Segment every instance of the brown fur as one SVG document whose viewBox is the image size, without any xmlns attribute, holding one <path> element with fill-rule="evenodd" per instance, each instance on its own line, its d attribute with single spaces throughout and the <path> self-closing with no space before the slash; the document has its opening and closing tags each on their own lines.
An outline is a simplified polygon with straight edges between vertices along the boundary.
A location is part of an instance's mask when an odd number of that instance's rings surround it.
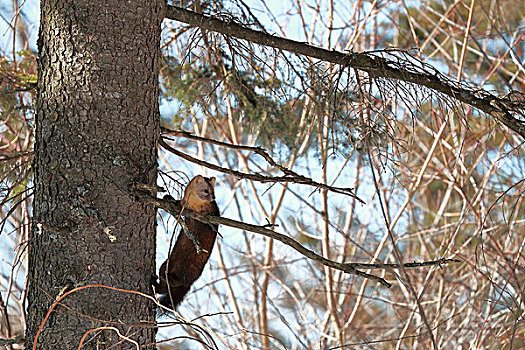
<svg viewBox="0 0 525 350">
<path fill-rule="evenodd" d="M 192 284 L 200 277 L 212 251 L 217 233 L 217 226 L 206 224 L 194 219 L 187 218 L 185 221 L 189 231 L 199 242 L 204 251 L 198 254 L 195 245 L 181 229 L 174 247 L 168 258 L 162 265 L 159 272 L 160 283 L 155 282 L 156 292 L 160 294 L 159 301 L 163 305 L 174 309 L 178 306 L 190 289 Z M 203 214 L 220 215 L 219 210 L 215 201 L 214 190 L 215 178 L 206 178 L 199 175 L 192 180 L 188 185 L 181 203 L 186 208 Z"/>
</svg>

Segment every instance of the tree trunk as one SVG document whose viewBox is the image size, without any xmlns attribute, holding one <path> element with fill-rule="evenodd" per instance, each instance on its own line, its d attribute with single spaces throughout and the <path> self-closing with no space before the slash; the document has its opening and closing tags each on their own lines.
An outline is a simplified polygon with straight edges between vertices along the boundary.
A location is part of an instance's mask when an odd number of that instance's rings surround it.
<svg viewBox="0 0 525 350">
<path fill-rule="evenodd" d="M 54 300 L 75 287 L 99 284 L 151 294 L 150 280 L 155 268 L 156 239 L 156 212 L 154 208 L 134 201 L 127 187 L 134 181 L 155 184 L 157 173 L 157 144 L 159 132 L 158 85 L 160 26 L 163 16 L 164 0 L 106 1 L 62 1 L 42 0 L 40 29 L 38 43 L 38 94 L 36 124 L 33 225 L 30 242 L 27 349 L 31 349 L 38 333 L 38 349 L 76 349 L 85 333 L 102 326 L 114 327 L 143 346 L 154 342 L 155 328 L 137 326 L 142 323 L 154 321 L 155 309 L 153 302 L 138 295 L 98 287 L 80 290 L 65 297 L 46 322 L 42 332 L 37 331 Z M 84 349 L 107 348 L 121 341 L 115 348 L 137 348 L 131 342 L 120 337 L 113 328 L 89 333 L 84 342 Z"/>
</svg>

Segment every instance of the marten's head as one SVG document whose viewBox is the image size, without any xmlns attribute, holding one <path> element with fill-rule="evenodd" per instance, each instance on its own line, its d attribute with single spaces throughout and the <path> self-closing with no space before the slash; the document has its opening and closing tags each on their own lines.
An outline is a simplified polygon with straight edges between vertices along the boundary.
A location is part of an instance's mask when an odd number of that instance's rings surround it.
<svg viewBox="0 0 525 350">
<path fill-rule="evenodd" d="M 183 202 L 184 206 L 194 211 L 201 212 L 207 211 L 207 207 L 211 202 L 215 201 L 214 189 L 215 183 L 215 177 L 208 178 L 199 175 L 192 179 L 186 188 L 185 193 L 183 198 Z"/>
</svg>

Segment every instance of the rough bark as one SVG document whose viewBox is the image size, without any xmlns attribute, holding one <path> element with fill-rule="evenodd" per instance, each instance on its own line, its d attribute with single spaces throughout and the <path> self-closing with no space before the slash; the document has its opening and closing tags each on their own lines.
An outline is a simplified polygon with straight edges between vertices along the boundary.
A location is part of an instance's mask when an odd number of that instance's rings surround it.
<svg viewBox="0 0 525 350">
<path fill-rule="evenodd" d="M 155 307 L 152 302 L 139 296 L 101 288 L 93 288 L 72 293 L 63 300 L 64 305 L 56 308 L 42 330 L 38 330 L 53 300 L 72 288 L 92 284 L 100 284 L 152 294 L 150 280 L 155 271 L 156 235 L 156 212 L 154 207 L 135 202 L 127 189 L 132 181 L 139 181 L 154 185 L 157 173 L 157 145 L 159 132 L 158 89 L 160 26 L 163 16 L 164 1 L 96 1 L 80 0 L 70 2 L 43 0 L 41 4 L 41 20 L 38 44 L 38 92 L 36 129 L 33 224 L 30 242 L 27 349 L 33 349 L 35 336 L 39 332 L 38 349 L 76 349 L 85 333 L 97 327 L 111 326 L 143 345 L 154 342 L 155 329 L 140 326 L 154 321 Z M 113 329 L 88 334 L 93 339 L 82 348 L 107 348 L 122 341 L 116 348 L 137 348 L 133 344 L 119 337 Z"/>
</svg>

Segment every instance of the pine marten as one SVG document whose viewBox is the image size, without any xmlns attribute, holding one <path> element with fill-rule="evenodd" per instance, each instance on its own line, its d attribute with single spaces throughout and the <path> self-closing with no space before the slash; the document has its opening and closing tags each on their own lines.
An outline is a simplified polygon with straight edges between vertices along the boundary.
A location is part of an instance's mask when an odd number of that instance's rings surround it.
<svg viewBox="0 0 525 350">
<path fill-rule="evenodd" d="M 160 294 L 159 301 L 162 305 L 173 309 L 177 308 L 195 281 L 200 277 L 212 251 L 217 234 L 218 226 L 203 223 L 195 219 L 186 218 L 185 222 L 189 231 L 199 243 L 203 250 L 198 255 L 195 243 L 181 229 L 174 247 L 166 261 L 161 265 L 159 273 L 159 282 L 154 281 L 156 292 Z M 187 185 L 181 204 L 183 207 L 199 213 L 218 216 L 220 213 L 214 196 L 215 177 L 209 178 L 198 175 Z"/>
</svg>

